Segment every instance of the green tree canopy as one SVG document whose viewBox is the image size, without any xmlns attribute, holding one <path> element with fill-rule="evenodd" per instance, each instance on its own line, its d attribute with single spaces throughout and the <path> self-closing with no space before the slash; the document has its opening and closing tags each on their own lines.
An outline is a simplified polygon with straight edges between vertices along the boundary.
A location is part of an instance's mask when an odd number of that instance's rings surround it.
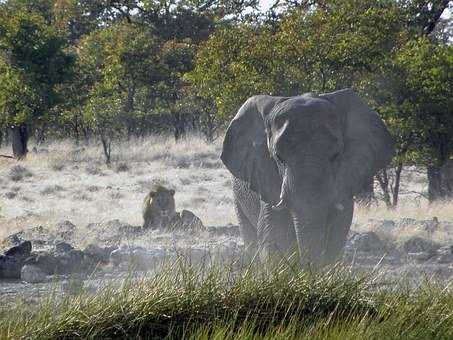
<svg viewBox="0 0 453 340">
<path fill-rule="evenodd" d="M 40 119 L 44 120 L 46 115 L 51 113 L 51 109 L 60 101 L 58 86 L 69 78 L 74 60 L 73 56 L 67 49 L 67 41 L 53 26 L 49 25 L 45 17 L 37 10 L 31 10 L 25 6 L 27 1 L 18 1 L 0 4 L 0 113 L 3 117 L 2 122 L 13 127 L 22 126 L 22 131 L 26 130 L 25 126 L 36 123 Z M 17 157 L 23 157 L 26 153 L 27 134 L 23 132 L 19 147 L 14 150 Z"/>
</svg>

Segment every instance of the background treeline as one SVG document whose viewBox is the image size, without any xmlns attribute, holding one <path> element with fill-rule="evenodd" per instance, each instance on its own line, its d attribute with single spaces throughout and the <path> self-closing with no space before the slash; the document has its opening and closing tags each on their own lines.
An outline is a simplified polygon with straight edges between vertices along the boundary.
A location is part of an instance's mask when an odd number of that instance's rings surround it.
<svg viewBox="0 0 453 340">
<path fill-rule="evenodd" d="M 190 131 L 198 131 L 210 142 L 215 139 L 246 98 L 259 93 L 290 96 L 308 92 L 325 92 L 352 86 L 385 119 L 397 142 L 397 154 L 391 166 L 376 177 L 388 206 L 397 206 L 401 172 L 404 166 L 419 165 L 427 168 L 430 200 L 444 199 L 453 197 L 453 166 L 450 161 L 453 155 L 453 28 L 450 20 L 440 18 L 442 13 L 453 5 L 451 1 L 399 0 L 277 0 L 267 12 L 259 12 L 257 0 L 150 0 L 146 1 L 70 0 L 7 0 L 0 3 L 0 143 L 11 143 L 14 156 L 20 159 L 26 155 L 28 138 L 33 135 L 38 143 L 49 138 L 71 138 L 80 143 L 95 138 L 101 140 L 107 163 L 110 159 L 112 141 L 171 130 L 177 140 Z"/>
</svg>

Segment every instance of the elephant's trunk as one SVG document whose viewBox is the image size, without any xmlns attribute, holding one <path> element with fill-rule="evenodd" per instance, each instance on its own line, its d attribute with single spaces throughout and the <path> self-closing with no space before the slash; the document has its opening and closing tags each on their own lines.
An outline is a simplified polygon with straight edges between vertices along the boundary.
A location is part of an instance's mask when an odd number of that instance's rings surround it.
<svg viewBox="0 0 453 340">
<path fill-rule="evenodd" d="M 327 217 L 334 198 L 332 191 L 332 178 L 326 168 L 320 163 L 313 161 L 297 167 L 297 176 L 294 176 L 296 172 L 289 167 L 285 169 L 281 190 L 280 198 L 283 206 L 288 208 L 292 215 L 301 261 L 305 267 L 318 268 L 323 265 L 326 251 L 326 246 L 328 235 L 326 235 L 327 227 Z"/>
<path fill-rule="evenodd" d="M 317 269 L 323 265 L 326 249 L 326 243 L 327 239 L 325 234 L 326 212 L 320 211 L 313 212 L 312 209 L 302 209 L 302 212 L 292 212 L 293 219 L 301 262 L 305 268 Z"/>
</svg>

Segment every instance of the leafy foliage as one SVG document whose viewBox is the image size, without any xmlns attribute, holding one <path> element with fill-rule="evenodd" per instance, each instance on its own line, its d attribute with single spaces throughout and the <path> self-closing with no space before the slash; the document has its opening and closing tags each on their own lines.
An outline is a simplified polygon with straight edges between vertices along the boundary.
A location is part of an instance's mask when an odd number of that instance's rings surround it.
<svg viewBox="0 0 453 340">
<path fill-rule="evenodd" d="M 19 6 L 19 1 L 15 4 L 1 4 L 0 22 L 0 114 L 5 116 L 2 119 L 4 123 L 13 125 L 35 121 L 37 119 L 45 119 L 44 115 L 60 100 L 58 86 L 63 83 L 69 78 L 74 60 L 73 56 L 65 50 L 67 42 L 56 29 L 48 25 L 44 16 L 38 11 L 27 11 Z"/>
<path fill-rule="evenodd" d="M 453 156 L 451 111 L 452 79 L 451 21 L 442 17 L 442 12 L 451 5 L 451 1 L 397 0 L 288 0 L 275 2 L 267 13 L 257 12 L 258 0 L 175 0 L 155 1 L 117 0 L 113 1 L 63 0 L 9 0 L 0 4 L 0 143 L 6 126 L 20 125 L 22 131 L 30 130 L 40 141 L 48 136 L 73 136 L 77 141 L 97 136 L 105 145 L 118 138 L 172 131 L 176 139 L 183 137 L 190 129 L 201 131 L 209 141 L 216 137 L 247 97 L 257 94 L 293 96 L 306 92 L 325 92 L 352 86 L 383 117 L 394 136 L 397 146 L 397 155 L 393 164 L 394 169 L 412 163 L 435 168 L 434 174 Z"/>
</svg>

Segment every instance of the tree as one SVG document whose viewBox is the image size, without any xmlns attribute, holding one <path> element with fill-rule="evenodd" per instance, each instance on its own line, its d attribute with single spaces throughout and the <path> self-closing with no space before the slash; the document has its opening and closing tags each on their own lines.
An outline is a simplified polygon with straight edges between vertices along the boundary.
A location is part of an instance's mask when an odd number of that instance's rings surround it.
<svg viewBox="0 0 453 340">
<path fill-rule="evenodd" d="M 216 103 L 219 114 L 224 120 L 229 120 L 248 96 L 260 93 L 273 95 L 292 96 L 307 92 L 327 92 L 346 87 L 352 87 L 361 92 L 360 81 L 377 70 L 398 43 L 401 30 L 404 25 L 404 12 L 394 2 L 365 0 L 361 1 L 347 0 L 326 2 L 314 1 L 295 6 L 288 6 L 278 25 L 272 22 L 269 27 L 265 22 L 252 25 L 242 25 L 235 28 L 216 32 L 198 52 L 195 70 L 188 75 L 200 95 Z M 368 204 L 372 197 L 373 182 L 372 179 L 359 197 L 364 204 Z"/>
<path fill-rule="evenodd" d="M 251 95 L 258 93 L 285 95 L 296 95 L 308 91 L 323 92 L 353 86 L 365 74 L 374 72 L 385 55 L 391 51 L 398 39 L 402 15 L 398 7 L 387 1 L 330 1 L 327 6 L 301 7 L 291 8 L 286 14 L 277 29 L 269 29 L 265 26 L 244 25 L 231 29 L 217 31 L 198 52 L 195 69 L 189 76 L 201 95 L 214 101 L 218 107 L 219 113 L 228 118 L 235 112 L 244 99 Z"/>
<path fill-rule="evenodd" d="M 160 52 L 160 62 L 162 66 L 163 78 L 156 86 L 155 99 L 155 111 L 167 115 L 169 123 L 173 130 L 175 140 L 182 138 L 186 133 L 186 127 L 188 123 L 189 116 L 193 114 L 190 110 L 193 103 L 188 102 L 189 92 L 188 85 L 182 76 L 193 68 L 193 62 L 195 51 L 195 47 L 189 38 L 182 41 L 171 40 L 164 43 Z"/>
<path fill-rule="evenodd" d="M 404 110 L 403 114 L 417 125 L 415 130 L 421 144 L 425 147 L 427 152 L 423 155 L 428 171 L 429 193 L 429 200 L 433 200 L 449 198 L 453 196 L 453 192 L 448 189 L 442 178 L 441 169 L 453 155 L 453 46 L 449 45 L 438 44 L 427 37 L 422 37 L 414 41 L 410 41 L 400 52 L 397 59 L 398 66 L 402 69 L 405 75 L 404 80 L 404 89 L 406 90 L 402 99 L 401 106 Z"/>
<path fill-rule="evenodd" d="M 25 157 L 27 153 L 27 144 L 30 132 L 30 127 L 39 120 L 45 120 L 50 111 L 60 100 L 57 87 L 69 78 L 74 60 L 73 56 L 65 50 L 67 46 L 65 38 L 53 27 L 48 25 L 45 17 L 37 11 L 28 10 L 26 6 L 20 6 L 21 2 L 8 1 L 0 6 L 0 114 L 4 116 L 2 120 L 12 129 L 12 145 L 14 156 L 19 159 Z"/>
<path fill-rule="evenodd" d="M 86 122 L 90 124 L 94 132 L 99 138 L 101 142 L 106 164 L 110 165 L 111 161 L 112 140 L 119 138 L 123 133 L 124 127 L 121 123 L 121 107 L 122 105 L 121 98 L 107 89 L 97 88 L 91 95 L 84 109 L 84 117 Z"/>
<path fill-rule="evenodd" d="M 112 139 L 124 135 L 131 136 L 138 125 L 136 113 L 144 110 L 149 103 L 149 98 L 152 93 L 153 86 L 163 78 L 159 58 L 160 44 L 151 31 L 132 23 L 125 21 L 120 21 L 107 28 L 94 31 L 88 35 L 83 37 L 77 47 L 78 55 L 78 78 L 80 83 L 79 102 L 86 121 L 93 129 L 96 135 L 100 137 L 106 157 L 106 161 L 110 162 L 109 152 Z M 73 114 L 79 114 L 78 109 Z"/>
</svg>

